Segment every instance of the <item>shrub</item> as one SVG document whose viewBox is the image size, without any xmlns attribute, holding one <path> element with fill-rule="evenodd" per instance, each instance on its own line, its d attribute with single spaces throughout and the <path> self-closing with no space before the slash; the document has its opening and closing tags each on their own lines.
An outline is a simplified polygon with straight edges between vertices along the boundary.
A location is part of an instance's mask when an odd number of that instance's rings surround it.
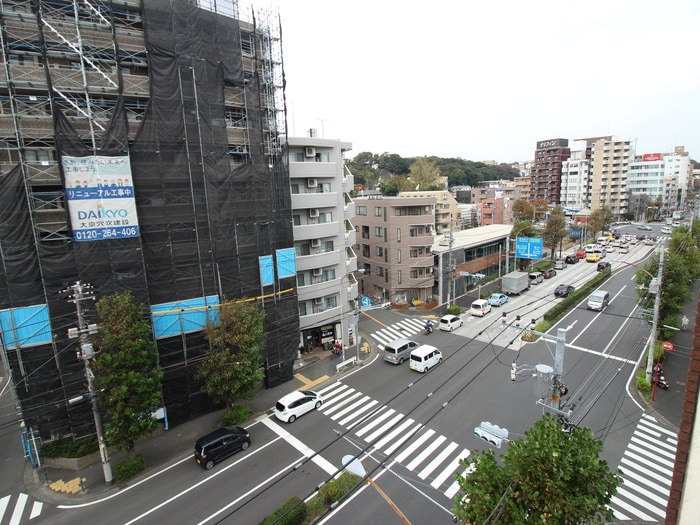
<svg viewBox="0 0 700 525">
<path fill-rule="evenodd" d="M 345 471 L 337 478 L 327 483 L 319 489 L 319 495 L 326 505 L 330 505 L 342 498 L 347 493 L 356 485 L 360 478 L 357 476 Z"/>
<path fill-rule="evenodd" d="M 145 460 L 143 454 L 139 454 L 131 458 L 120 462 L 115 465 L 114 474 L 115 472 L 115 478 L 118 483 L 122 483 L 145 470 L 146 466 Z"/>
<path fill-rule="evenodd" d="M 241 405 L 233 406 L 230 410 L 223 412 L 220 416 L 220 421 L 222 425 L 228 427 L 238 425 L 246 421 L 251 418 L 253 414 L 251 409 L 249 407 Z"/>
<path fill-rule="evenodd" d="M 638 391 L 643 393 L 647 393 L 651 391 L 651 383 L 646 380 L 646 369 L 641 369 L 638 373 L 636 380 L 636 384 Z"/>
<path fill-rule="evenodd" d="M 99 450 L 97 438 L 95 435 L 79 440 L 75 440 L 71 437 L 65 437 L 42 445 L 40 451 L 40 456 L 50 458 L 78 458 L 86 456 Z"/>
<path fill-rule="evenodd" d="M 260 523 L 260 525 L 272 525 L 273 523 L 276 525 L 300 525 L 306 518 L 307 512 L 306 505 L 299 497 L 295 496 L 288 500 L 285 504 L 280 507 L 272 514 L 263 519 Z"/>
<path fill-rule="evenodd" d="M 446 310 L 445 314 L 448 315 L 459 315 L 461 311 L 459 306 L 457 305 L 450 305 Z"/>
</svg>

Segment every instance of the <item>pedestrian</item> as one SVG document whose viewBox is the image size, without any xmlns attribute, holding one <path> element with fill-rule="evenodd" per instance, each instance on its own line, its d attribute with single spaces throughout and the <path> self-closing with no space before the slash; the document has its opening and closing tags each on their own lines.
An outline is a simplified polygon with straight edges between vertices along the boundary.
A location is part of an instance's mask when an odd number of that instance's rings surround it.
<svg viewBox="0 0 700 525">
<path fill-rule="evenodd" d="M 681 325 L 682 331 L 687 331 L 689 324 L 689 320 L 684 314 L 681 320 Z"/>
</svg>

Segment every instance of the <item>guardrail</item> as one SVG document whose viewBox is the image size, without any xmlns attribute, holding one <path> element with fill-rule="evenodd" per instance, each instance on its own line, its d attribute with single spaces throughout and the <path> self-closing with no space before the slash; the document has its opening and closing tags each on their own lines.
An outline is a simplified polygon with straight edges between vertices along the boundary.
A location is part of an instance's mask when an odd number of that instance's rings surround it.
<svg viewBox="0 0 700 525">
<path fill-rule="evenodd" d="M 347 366 L 351 366 L 354 365 L 357 360 L 357 356 L 354 356 L 341 362 L 336 365 L 336 371 L 339 372 L 344 368 Z"/>
</svg>

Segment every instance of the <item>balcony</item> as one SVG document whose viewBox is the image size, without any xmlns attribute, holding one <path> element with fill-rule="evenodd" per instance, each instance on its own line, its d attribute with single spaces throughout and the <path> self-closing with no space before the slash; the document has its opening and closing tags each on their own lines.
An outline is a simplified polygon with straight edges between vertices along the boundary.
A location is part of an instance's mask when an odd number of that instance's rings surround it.
<svg viewBox="0 0 700 525">
<path fill-rule="evenodd" d="M 295 209 L 312 208 L 337 207 L 338 201 L 338 192 L 328 192 L 326 193 L 300 193 L 291 195 L 291 200 L 292 208 Z"/>
<path fill-rule="evenodd" d="M 329 178 L 334 179 L 338 176 L 337 164 L 329 162 L 290 162 L 289 167 L 290 179 L 304 178 Z"/>
</svg>

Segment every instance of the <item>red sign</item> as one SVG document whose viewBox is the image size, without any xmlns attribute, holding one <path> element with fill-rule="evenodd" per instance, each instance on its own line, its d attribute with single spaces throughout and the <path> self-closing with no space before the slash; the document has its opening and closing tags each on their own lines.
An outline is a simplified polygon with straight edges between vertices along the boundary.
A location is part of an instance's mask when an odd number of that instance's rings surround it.
<svg viewBox="0 0 700 525">
<path fill-rule="evenodd" d="M 643 156 L 643 160 L 644 162 L 653 161 L 659 161 L 662 159 L 662 155 L 659 153 L 653 153 L 649 154 L 644 154 Z"/>
<path fill-rule="evenodd" d="M 667 351 L 673 351 L 674 349 L 674 344 L 670 341 L 664 341 L 662 344 L 663 349 Z"/>
</svg>

